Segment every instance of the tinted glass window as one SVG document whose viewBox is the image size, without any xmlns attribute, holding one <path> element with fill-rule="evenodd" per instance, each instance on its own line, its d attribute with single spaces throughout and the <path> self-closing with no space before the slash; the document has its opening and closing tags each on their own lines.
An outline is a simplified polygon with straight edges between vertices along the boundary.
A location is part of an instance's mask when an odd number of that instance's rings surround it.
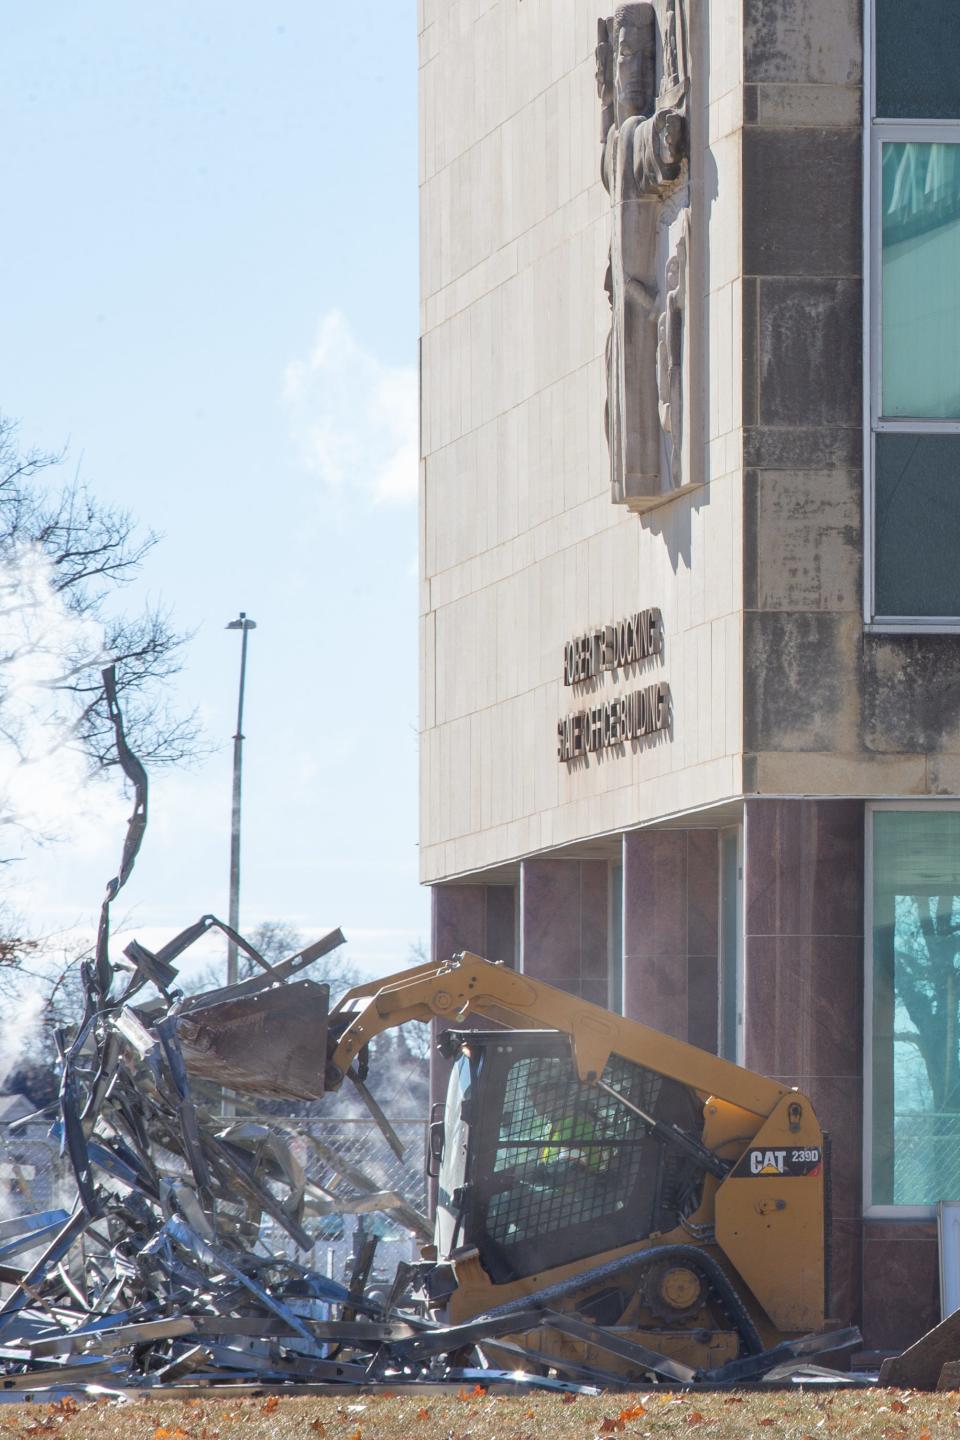
<svg viewBox="0 0 960 1440">
<path fill-rule="evenodd" d="M 876 0 L 876 107 L 878 116 L 888 118 L 960 118 L 960 6 L 956 0 L 886 0 Z"/>
<path fill-rule="evenodd" d="M 960 817 L 960 812 L 892 810 L 874 813 L 873 1018 L 873 1153 L 872 1200 L 877 1205 L 934 1205 L 939 1199 L 960 1199 Z"/>
<path fill-rule="evenodd" d="M 960 144 L 897 142 L 882 145 L 882 411 L 886 417 L 960 418 Z"/>
<path fill-rule="evenodd" d="M 960 436 L 879 433 L 876 437 L 875 492 L 875 558 L 877 611 L 885 616 L 954 616 L 960 612 Z"/>
</svg>

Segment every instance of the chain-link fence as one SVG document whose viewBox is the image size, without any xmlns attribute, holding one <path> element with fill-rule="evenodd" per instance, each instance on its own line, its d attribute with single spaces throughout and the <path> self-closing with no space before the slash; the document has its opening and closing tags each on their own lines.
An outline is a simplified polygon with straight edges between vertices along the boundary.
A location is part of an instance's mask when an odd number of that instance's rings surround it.
<svg viewBox="0 0 960 1440">
<path fill-rule="evenodd" d="M 390 1124 L 403 1151 L 402 1158 L 396 1154 L 376 1124 L 367 1117 L 332 1119 L 297 1116 L 284 1117 L 270 1116 L 270 1128 L 289 1144 L 309 1181 L 331 1197 L 326 1213 L 305 1220 L 305 1228 L 315 1241 L 308 1263 L 339 1281 L 348 1276 L 357 1245 L 364 1236 L 377 1236 L 378 1245 L 368 1288 L 388 1288 L 399 1261 L 415 1259 L 425 1236 L 415 1226 L 426 1221 L 427 1204 L 426 1153 L 426 1123 L 423 1118 L 390 1117 Z M 303 1253 L 276 1222 L 265 1216 L 260 1236 L 272 1253 L 284 1253 L 303 1262 Z"/>
<path fill-rule="evenodd" d="M 0 1223 L 13 1221 L 17 1216 L 59 1208 L 71 1208 L 75 1195 L 75 1186 L 69 1166 L 61 1160 L 57 1141 L 50 1137 L 44 1125 L 31 1125 L 24 1131 L 8 1135 L 0 1134 Z"/>
<path fill-rule="evenodd" d="M 342 1281 L 348 1274 L 358 1241 L 376 1235 L 378 1244 L 369 1286 L 388 1287 L 399 1261 L 417 1258 L 417 1246 L 423 1242 L 427 1202 L 425 1166 L 426 1122 L 422 1117 L 391 1117 L 390 1124 L 404 1152 L 398 1157 L 375 1122 L 365 1115 L 332 1119 L 306 1115 L 256 1115 L 248 1118 L 285 1143 L 308 1181 L 303 1227 L 315 1244 L 304 1252 L 278 1222 L 265 1213 L 261 1220 L 259 1249 L 278 1254 Z M 17 1217 L 57 1209 L 72 1210 L 77 1188 L 69 1165 L 43 1123 L 10 1134 L 0 1125 L 0 1251 L 15 1241 Z M 20 1267 L 32 1258 L 31 1252 L 20 1252 L 9 1262 Z"/>
</svg>

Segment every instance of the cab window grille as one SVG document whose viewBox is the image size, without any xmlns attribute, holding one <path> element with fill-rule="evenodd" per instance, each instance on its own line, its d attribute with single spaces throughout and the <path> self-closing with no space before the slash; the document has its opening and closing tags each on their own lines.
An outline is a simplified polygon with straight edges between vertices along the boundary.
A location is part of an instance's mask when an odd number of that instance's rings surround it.
<svg viewBox="0 0 960 1440">
<path fill-rule="evenodd" d="M 497 1246 L 512 1247 L 604 1220 L 624 1221 L 627 1207 L 646 1229 L 654 1228 L 655 1211 L 669 1211 L 668 1228 L 676 1223 L 676 1197 L 689 1187 L 690 1176 L 671 1162 L 665 1167 L 661 1144 L 650 1139 L 641 1120 L 612 1096 L 579 1082 L 569 1058 L 536 1056 L 517 1059 L 507 1071 L 493 1166 L 493 1177 L 486 1218 L 486 1233 Z M 648 1070 L 613 1056 L 603 1075 L 604 1081 L 634 1104 L 658 1118 L 665 1090 L 688 1097 L 688 1092 Z M 688 1100 L 686 1124 L 693 1113 Z"/>
</svg>

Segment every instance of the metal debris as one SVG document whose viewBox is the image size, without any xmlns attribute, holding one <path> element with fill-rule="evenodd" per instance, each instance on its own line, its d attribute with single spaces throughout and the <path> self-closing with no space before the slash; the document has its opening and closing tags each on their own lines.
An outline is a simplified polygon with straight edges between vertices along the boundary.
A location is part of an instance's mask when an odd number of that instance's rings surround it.
<svg viewBox="0 0 960 1440">
<path fill-rule="evenodd" d="M 322 1094 L 328 990 L 298 973 L 344 940 L 337 930 L 275 967 L 214 917 L 207 915 L 156 953 L 133 941 L 117 963 L 110 959 L 110 909 L 135 864 L 147 820 L 147 776 L 125 743 L 112 672 L 103 675 L 116 731 L 118 756 L 136 797 L 117 874 L 109 883 L 101 911 L 94 961 L 83 965 L 84 1010 L 75 1032 L 58 1032 L 60 1095 L 46 1117 L 75 1178 L 76 1199 L 71 1211 L 53 1209 L 0 1222 L 0 1280 L 9 1288 L 0 1308 L 0 1366 L 3 1390 L 24 1391 L 96 1381 L 113 1385 L 169 1386 L 178 1382 L 359 1380 L 386 1344 L 408 1339 L 425 1321 L 392 1319 L 363 1295 L 363 1280 L 373 1258 L 368 1246 L 352 1287 L 266 1247 L 262 1234 L 280 1227 L 308 1260 L 315 1241 L 304 1222 L 336 1212 L 382 1210 L 424 1237 L 430 1232 L 426 1218 L 355 1165 L 342 1165 L 352 1198 L 307 1180 L 295 1143 L 264 1122 L 219 1116 L 219 1093 L 204 1080 L 272 1098 L 304 1099 Z M 254 961 L 260 973 L 233 986 L 186 998 L 177 987 L 177 957 L 217 925 Z M 37 1122 L 31 1115 L 10 1128 Z"/>
<path fill-rule="evenodd" d="M 0 1394 L 27 1395 L 138 1387 L 166 1393 L 218 1385 L 332 1385 L 462 1379 L 463 1336 L 402 1305 L 414 1266 L 404 1264 L 378 1300 L 369 1284 L 377 1239 L 362 1232 L 347 1285 L 267 1244 L 279 1227 L 308 1262 L 316 1240 L 307 1223 L 334 1215 L 383 1213 L 419 1239 L 431 1239 L 430 1223 L 403 1196 L 383 1186 L 383 1168 L 374 1176 L 299 1125 L 284 1139 L 270 1116 L 237 1118 L 222 1114 L 222 1087 L 267 1099 L 309 1100 L 323 1095 L 328 988 L 300 976 L 309 965 L 344 942 L 338 929 L 275 966 L 215 916 L 206 915 L 156 952 L 133 940 L 115 962 L 110 955 L 110 908 L 133 869 L 147 822 L 147 775 L 126 744 L 112 670 L 103 678 L 116 733 L 118 759 L 135 792 L 120 864 L 102 903 L 94 960 L 80 967 L 85 1005 L 77 1027 L 56 1033 L 60 1080 L 57 1104 L 10 1124 L 11 1132 L 46 1119 L 74 1178 L 76 1197 L 71 1210 L 52 1208 L 0 1221 Z M 236 984 L 189 997 L 178 988 L 178 957 L 217 926 L 252 960 L 257 973 Z M 401 1141 L 359 1075 L 350 1077 L 394 1156 L 403 1157 Z M 310 1150 L 323 1168 L 323 1186 L 308 1178 L 301 1158 Z M 476 1338 L 504 1332 L 504 1320 L 475 1324 Z M 432 1342 L 419 1351 L 414 1343 L 428 1334 Z M 458 1365 L 447 1362 L 456 1341 Z M 562 1380 L 543 1383 L 581 1389 Z"/>
<path fill-rule="evenodd" d="M 110 959 L 110 908 L 134 866 L 147 821 L 147 776 L 126 745 L 112 671 L 103 673 L 121 763 L 136 796 L 117 875 L 109 882 L 101 911 L 95 958 L 81 967 L 85 1006 L 77 1027 L 57 1033 L 60 1078 L 58 1101 L 44 1113 L 73 1174 L 77 1194 L 71 1210 L 51 1208 L 0 1223 L 0 1392 L 22 1397 L 85 1389 L 114 1392 L 138 1386 L 159 1393 L 195 1393 L 198 1387 L 402 1385 L 473 1380 L 514 1389 L 528 1385 L 587 1393 L 627 1383 L 618 1361 L 674 1384 L 744 1380 L 851 1340 L 836 1333 L 748 1357 L 707 1376 L 557 1306 L 572 1287 L 638 1263 L 636 1254 L 457 1325 L 441 1325 L 410 1297 L 418 1266 L 404 1262 L 384 1288 L 370 1286 L 376 1240 L 358 1224 L 356 1253 L 347 1285 L 268 1245 L 279 1228 L 308 1260 L 316 1241 L 307 1224 L 333 1215 L 382 1213 L 420 1239 L 431 1239 L 431 1224 L 403 1197 L 316 1137 L 303 1125 L 284 1138 L 268 1119 L 223 1115 L 221 1087 L 269 1098 L 312 1099 L 324 1094 L 328 992 L 299 973 L 344 941 L 339 929 L 275 966 L 215 916 L 206 915 L 155 953 L 134 940 L 117 962 Z M 217 926 L 252 960 L 258 972 L 239 983 L 188 997 L 178 987 L 177 958 Z M 483 1368 L 485 1344 L 542 1372 L 543 1354 L 512 1339 L 542 1328 L 585 1342 L 614 1362 L 609 1372 L 551 1352 L 552 1376 Z M 364 1083 L 363 1065 L 349 1076 L 394 1156 L 403 1157 L 401 1141 Z M 323 1185 L 308 1178 L 302 1159 L 310 1146 L 323 1167 Z M 11 1124 L 12 1131 L 38 1121 L 30 1115 Z M 482 1368 L 463 1368 L 475 1356 Z"/>
</svg>

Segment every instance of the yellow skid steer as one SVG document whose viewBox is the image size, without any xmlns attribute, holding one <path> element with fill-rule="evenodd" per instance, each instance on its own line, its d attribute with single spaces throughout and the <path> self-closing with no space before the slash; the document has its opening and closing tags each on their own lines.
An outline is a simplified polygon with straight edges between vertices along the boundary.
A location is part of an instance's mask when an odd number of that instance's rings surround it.
<svg viewBox="0 0 960 1440">
<path fill-rule="evenodd" d="M 825 1312 L 827 1151 L 815 1111 L 805 1094 L 510 969 L 465 952 L 442 964 L 430 963 L 354 988 L 327 1014 L 325 987 L 302 982 L 183 1012 L 178 1025 L 188 1069 L 244 1087 L 315 1098 L 351 1079 L 364 1091 L 368 1046 L 380 1033 L 412 1021 L 441 1021 L 441 1048 L 451 1064 L 446 1101 L 433 1108 L 427 1166 L 436 1181 L 435 1235 L 413 1277 L 433 1315 L 443 1318 L 448 1346 L 481 1344 L 495 1363 L 602 1372 L 618 1379 L 747 1381 L 785 1363 L 853 1346 L 858 1332 L 838 1329 Z M 469 1029 L 481 1020 L 497 1028 Z"/>
</svg>

